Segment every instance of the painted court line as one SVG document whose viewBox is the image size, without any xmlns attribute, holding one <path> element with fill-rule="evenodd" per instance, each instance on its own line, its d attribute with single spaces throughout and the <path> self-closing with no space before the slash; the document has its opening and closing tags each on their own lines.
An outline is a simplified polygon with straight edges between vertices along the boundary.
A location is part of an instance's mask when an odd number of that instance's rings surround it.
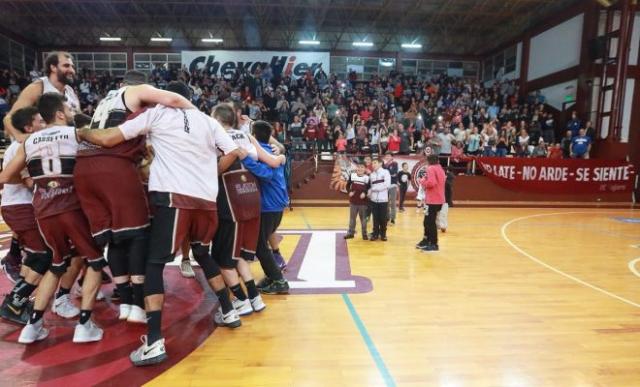
<svg viewBox="0 0 640 387">
<path fill-rule="evenodd" d="M 392 376 L 386 366 L 381 356 L 371 338 L 363 322 L 360 318 L 348 295 L 343 292 L 342 297 L 364 341 L 381 375 L 384 380 L 387 387 L 395 387 L 396 384 Z"/>
<path fill-rule="evenodd" d="M 521 254 L 544 267 L 573 281 L 582 285 L 590 288 L 608 296 L 628 304 L 632 306 L 640 308 L 640 304 L 634 302 L 623 297 L 617 295 L 599 287 L 584 281 L 570 274 L 564 272 L 548 264 L 523 250 L 510 240 L 506 234 L 507 228 L 512 224 L 522 220 L 533 218 L 558 215 L 593 213 L 591 212 L 559 212 L 557 213 L 549 213 L 530 215 L 516 218 L 504 223 L 501 229 L 502 238 L 513 248 Z"/>
</svg>

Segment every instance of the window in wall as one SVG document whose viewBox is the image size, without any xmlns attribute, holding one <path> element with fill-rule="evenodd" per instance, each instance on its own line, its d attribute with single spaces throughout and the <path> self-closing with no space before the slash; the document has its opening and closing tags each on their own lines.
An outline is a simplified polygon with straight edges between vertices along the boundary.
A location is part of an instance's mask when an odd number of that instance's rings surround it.
<svg viewBox="0 0 640 387">
<path fill-rule="evenodd" d="M 417 74 L 417 65 L 418 61 L 416 60 L 404 60 L 401 62 L 402 68 L 401 66 L 401 71 L 405 74 L 409 75 L 413 75 Z"/>
<path fill-rule="evenodd" d="M 479 63 L 475 62 L 464 62 L 463 65 L 463 76 L 466 78 L 476 78 L 477 80 L 479 73 Z"/>
<path fill-rule="evenodd" d="M 504 61 L 505 73 L 510 73 L 516 70 L 517 48 L 516 46 L 512 46 L 504 51 Z"/>
<path fill-rule="evenodd" d="M 170 68 L 181 68 L 182 65 L 181 60 L 181 54 L 171 53 L 136 53 L 134 56 L 134 68 L 140 71 L 150 72 L 158 65 L 166 65 Z"/>
</svg>

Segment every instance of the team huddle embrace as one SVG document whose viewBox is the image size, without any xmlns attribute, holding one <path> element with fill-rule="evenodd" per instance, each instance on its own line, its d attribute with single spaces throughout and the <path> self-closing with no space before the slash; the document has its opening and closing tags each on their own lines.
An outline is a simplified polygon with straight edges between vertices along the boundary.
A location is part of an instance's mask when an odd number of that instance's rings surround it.
<svg viewBox="0 0 640 387">
<path fill-rule="evenodd" d="M 44 339 L 49 335 L 42 316 L 53 298 L 52 311 L 64 318 L 80 317 L 72 339 L 77 343 L 100 341 L 105 333 L 91 317 L 106 266 L 110 269 L 120 300 L 118 319 L 131 323 L 147 324 L 148 334 L 142 337 L 143 344 L 129 356 L 134 366 L 157 364 L 167 358 L 161 327 L 164 292 L 163 269 L 171 261 L 186 241 L 220 303 L 213 320 L 220 326 L 240 327 L 240 317 L 267 308 L 260 294 L 287 294 L 289 287 L 282 274 L 283 262 L 275 261 L 273 239 L 289 201 L 284 175 L 284 148 L 271 137 L 272 125 L 263 121 L 250 122 L 235 106 L 223 102 L 214 108 L 211 118 L 190 104 L 191 89 L 184 83 L 172 81 L 164 91 L 147 85 L 145 73 L 128 71 L 120 88 L 112 91 L 100 102 L 92 118 L 77 114 L 77 98 L 69 84 L 75 73 L 69 53 L 55 52 L 44 61 L 48 74 L 25 89 L 4 123 L 14 140 L 5 153 L 0 181 L 3 185 L 2 217 L 20 243 L 24 257 L 17 282 L 0 307 L 0 317 L 24 325 L 18 341 L 26 345 Z M 72 303 L 68 292 L 80 276 L 82 297 L 80 309 Z M 266 277 L 257 285 L 248 264 L 258 258 Z"/>
</svg>

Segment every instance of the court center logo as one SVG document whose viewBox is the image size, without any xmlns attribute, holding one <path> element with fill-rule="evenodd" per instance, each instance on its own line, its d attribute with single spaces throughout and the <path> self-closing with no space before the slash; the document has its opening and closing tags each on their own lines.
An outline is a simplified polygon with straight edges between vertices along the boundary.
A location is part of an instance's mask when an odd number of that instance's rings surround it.
<svg viewBox="0 0 640 387">
<path fill-rule="evenodd" d="M 347 244 L 343 237 L 346 231 L 342 230 L 279 230 L 278 233 L 284 236 L 289 235 L 299 235 L 300 239 L 289 260 L 285 277 L 289 282 L 290 294 L 331 294 L 354 293 L 367 293 L 373 289 L 371 280 L 365 277 L 352 275 Z"/>
<path fill-rule="evenodd" d="M 426 170 L 428 165 L 425 159 L 415 164 L 411 172 L 411 183 L 415 191 L 417 192 L 419 187 L 419 183 L 426 173 Z"/>
</svg>

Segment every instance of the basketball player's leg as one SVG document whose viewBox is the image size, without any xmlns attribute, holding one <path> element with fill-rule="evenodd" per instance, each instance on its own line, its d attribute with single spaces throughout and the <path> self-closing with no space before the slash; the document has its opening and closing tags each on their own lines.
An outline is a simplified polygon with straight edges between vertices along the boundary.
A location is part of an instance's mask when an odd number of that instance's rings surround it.
<svg viewBox="0 0 640 387">
<path fill-rule="evenodd" d="M 52 257 L 51 263 L 39 284 L 34 303 L 33 309 L 28 323 L 22 330 L 18 340 L 19 343 L 28 344 L 45 339 L 48 335 L 48 331 L 44 326 L 43 316 L 46 308 L 54 294 L 58 285 L 60 278 L 66 271 L 71 253 L 71 248 L 62 227 L 57 227 L 57 220 L 58 216 L 38 220 L 38 224 L 43 240 L 51 251 Z"/>
<path fill-rule="evenodd" d="M 182 258 L 180 265 L 180 271 L 183 277 L 188 278 L 195 278 L 195 273 L 191 264 L 190 253 L 190 237 L 186 237 L 181 246 Z"/>
<path fill-rule="evenodd" d="M 102 270 L 107 264 L 102 251 L 95 242 L 90 232 L 90 226 L 84 214 L 80 209 L 62 214 L 60 226 L 64 229 L 67 236 L 73 243 L 79 255 L 83 257 L 86 268 L 82 289 L 82 296 L 79 321 L 75 328 L 73 342 L 80 343 L 98 341 L 102 339 L 103 334 L 103 330 L 94 323 L 91 318 L 93 308 L 97 294 L 102 282 Z"/>
<path fill-rule="evenodd" d="M 260 292 L 267 294 L 287 294 L 289 290 L 289 286 L 287 282 L 284 278 L 280 269 L 276 263 L 271 250 L 268 245 L 268 241 L 271 236 L 277 229 L 280 223 L 282 216 L 282 212 L 263 212 L 261 214 L 259 238 L 257 243 L 256 254 L 265 273 L 266 278 L 259 287 Z"/>
</svg>

